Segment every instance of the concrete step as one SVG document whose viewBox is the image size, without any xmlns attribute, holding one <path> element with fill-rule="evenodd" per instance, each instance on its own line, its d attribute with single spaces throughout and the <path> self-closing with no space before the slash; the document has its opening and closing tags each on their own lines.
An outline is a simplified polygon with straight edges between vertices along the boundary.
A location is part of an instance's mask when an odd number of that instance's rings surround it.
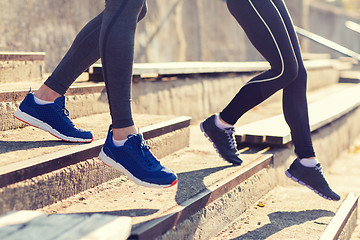
<svg viewBox="0 0 360 240">
<path fill-rule="evenodd" d="M 229 214 L 233 215 L 267 192 L 269 187 L 274 187 L 270 180 L 273 176 L 274 172 L 270 167 L 272 159 L 271 154 L 265 153 L 268 149 L 243 149 L 244 166 L 233 166 L 219 158 L 216 153 L 200 131 L 198 125 L 191 126 L 190 147 L 181 150 L 162 159 L 166 165 L 177 172 L 179 180 L 177 187 L 166 189 L 151 189 L 135 185 L 134 183 L 126 178 L 119 178 L 49 206 L 40 209 L 49 214 L 91 213 L 95 212 L 120 216 L 131 216 L 133 221 L 132 237 L 139 239 L 153 239 L 161 235 L 161 233 L 170 231 L 174 226 L 180 229 L 171 233 L 170 239 L 181 239 L 181 235 L 188 235 L 187 231 L 194 231 L 204 223 L 192 222 L 204 214 L 204 208 L 209 209 L 206 217 Z M 242 208 L 227 202 L 227 198 L 235 202 L 240 199 L 245 199 Z M 224 200 L 224 206 L 214 209 L 213 204 L 218 204 Z M 269 184 L 262 184 L 260 180 L 265 178 L 269 180 Z M 209 229 L 210 225 L 206 225 L 206 233 Z"/>
<path fill-rule="evenodd" d="M 198 123 L 191 126 L 190 135 L 190 146 L 164 158 L 164 162 L 178 173 L 179 181 L 177 188 L 163 189 L 150 189 L 138 186 L 125 178 L 119 178 L 54 204 L 40 209 L 48 214 L 99 213 L 132 217 L 133 226 L 130 239 L 209 239 L 257 202 L 261 198 L 278 185 L 286 187 L 293 184 L 283 173 L 295 157 L 292 148 L 263 148 L 245 147 L 239 151 L 245 163 L 241 166 L 233 166 L 220 159 L 199 130 Z M 329 156 L 329 142 L 333 146 L 337 146 L 338 151 L 343 151 L 347 140 L 354 141 L 348 135 L 348 129 L 344 127 L 350 121 L 344 120 L 335 120 L 332 127 L 327 126 L 313 133 L 315 147 L 319 158 L 324 166 L 330 165 L 340 153 L 333 150 Z M 306 188 L 297 187 L 290 196 L 295 200 L 300 190 L 302 196 L 312 198 L 314 203 L 319 203 L 323 200 L 322 210 L 316 210 L 315 213 L 322 212 L 329 213 L 329 203 Z M 289 209 L 295 205 L 284 202 Z M 337 202 L 332 202 L 335 203 L 333 213 L 338 208 Z M 341 197 L 345 197 L 346 193 L 341 192 Z M 339 134 L 347 136 L 339 138 Z"/>
<path fill-rule="evenodd" d="M 138 81 L 144 79 L 149 81 L 156 80 L 172 80 L 172 77 L 183 77 L 192 78 L 204 75 L 215 74 L 218 76 L 223 74 L 225 75 L 230 73 L 235 74 L 255 73 L 265 71 L 270 68 L 268 62 L 264 61 L 258 62 L 181 62 L 147 63 L 135 63 L 133 73 L 134 79 Z M 351 69 L 352 63 L 335 60 L 322 56 L 322 58 L 312 58 L 305 60 L 305 65 L 309 73 L 310 78 L 313 79 L 308 86 L 310 90 L 330 84 L 338 81 L 338 74 L 333 74 L 339 70 Z M 102 64 L 95 64 L 89 68 L 89 79 L 95 81 L 103 81 L 102 70 Z M 321 80 L 324 79 L 324 73 L 328 77 L 326 82 Z M 318 74 L 323 75 L 323 78 L 317 78 Z"/>
<path fill-rule="evenodd" d="M 97 158 L 90 159 L 96 164 L 86 161 L 70 166 L 73 170 L 66 168 L 57 170 L 16 184 L 24 184 L 15 186 L 10 185 L 2 188 L 0 193 L 6 196 L 13 196 L 12 200 L 21 199 L 25 196 L 33 201 L 32 210 L 36 204 L 43 206 L 52 202 L 56 202 L 59 195 L 70 192 L 72 197 L 41 209 L 44 212 L 61 214 L 85 212 L 91 215 L 97 213 L 132 217 L 133 226 L 132 237 L 140 239 L 152 239 L 160 237 L 164 239 L 178 239 L 195 237 L 201 239 L 207 239 L 218 232 L 278 184 L 290 181 L 284 176 L 284 171 L 294 158 L 293 151 L 291 145 L 285 146 L 288 148 L 243 146 L 241 150 L 244 161 L 243 166 L 232 166 L 220 159 L 200 132 L 197 124 L 191 127 L 190 147 L 178 151 L 163 158 L 163 163 L 177 172 L 179 176 L 179 184 L 174 188 L 157 190 L 144 188 L 136 185 L 122 175 L 115 179 L 95 187 L 88 184 L 85 188 L 71 189 L 71 185 L 80 186 L 109 174 L 107 169 L 96 166 Z M 360 132 L 358 123 L 359 111 L 355 108 L 353 111 L 314 132 L 314 144 L 319 158 L 326 169 Z M 245 118 L 251 121 L 267 116 L 272 103 L 280 104 L 275 101 L 252 110 Z M 52 176 L 56 175 L 72 184 L 51 183 Z M 23 209 L 29 208 L 16 201 L 9 209 Z M 48 183 L 53 192 L 42 194 Z M 327 146 L 338 146 L 331 149 Z M 275 111 L 281 112 L 281 107 Z M 17 192 L 19 197 L 14 197 Z"/>
<path fill-rule="evenodd" d="M 69 89 L 66 95 L 66 107 L 69 111 L 72 119 L 81 117 L 95 115 L 93 114 L 107 113 L 109 110 L 106 94 L 104 92 L 104 85 L 88 84 L 78 83 Z M 29 91 L 29 89 L 25 90 L 16 90 L 4 91 L 0 92 L 0 131 L 15 129 L 25 125 L 21 122 L 16 120 L 13 115 L 16 110 Z"/>
<path fill-rule="evenodd" d="M 331 202 L 327 200 L 319 198 L 306 188 L 299 186 L 291 186 L 281 187 L 277 187 L 261 198 L 234 221 L 216 235 L 212 240 L 239 239 L 248 239 L 257 240 L 264 239 L 268 240 L 273 239 L 296 239 L 300 240 L 315 239 L 329 240 L 338 239 L 348 239 L 354 229 L 357 218 L 356 213 L 358 205 L 357 202 L 359 196 L 352 193 L 346 195 L 342 195 L 343 199 L 338 202 Z M 347 235 L 347 238 L 341 237 L 339 235 Z"/>
<path fill-rule="evenodd" d="M 232 191 L 237 192 L 235 184 L 245 184 L 239 189 L 252 189 L 239 191 L 251 192 L 251 197 L 240 195 L 248 199 L 245 204 L 246 206 L 238 211 L 244 211 L 251 204 L 273 188 L 277 184 L 288 181 L 283 173 L 286 168 L 294 158 L 291 146 L 287 148 L 266 147 L 258 148 L 243 146 L 242 153 L 244 160 L 244 166 L 236 167 L 229 166 L 218 158 L 212 147 L 201 134 L 196 124 L 192 129 L 190 148 L 185 151 L 172 154 L 162 160 L 166 165 L 175 170 L 178 174 L 189 172 L 189 174 L 184 174 L 184 179 L 179 178 L 178 189 L 181 185 L 180 192 L 187 192 L 183 196 L 173 190 L 169 190 L 171 195 L 164 198 L 171 204 L 163 208 L 166 215 L 170 214 L 164 210 L 177 209 L 177 213 L 167 221 L 171 221 L 179 216 L 188 217 L 198 212 L 203 212 L 202 208 L 213 208 L 213 204 L 219 204 L 215 200 L 222 202 L 223 194 Z M 67 195 L 72 195 L 94 186 L 86 182 L 104 182 L 103 175 L 115 176 L 109 173 L 107 168 L 97 167 L 97 158 L 81 162 L 66 168 L 45 174 L 41 176 L 9 185 L 1 189 L 1 193 L 9 198 L 2 197 L 6 202 L 11 204 L 3 208 L 3 212 L 16 209 L 34 209 L 34 206 L 43 206 L 62 198 Z M 358 118 L 359 114 L 356 109 L 350 113 L 326 126 L 314 132 L 314 143 L 317 154 L 325 168 L 330 165 L 339 154 L 354 138 L 359 133 Z M 103 190 L 113 189 L 116 184 L 116 192 L 103 192 L 107 196 L 115 194 L 112 202 L 123 194 L 136 201 L 143 196 L 137 192 L 144 194 L 143 190 L 120 175 L 120 177 L 94 190 L 84 191 L 92 197 L 92 191 L 100 194 Z M 102 129 L 104 136 L 106 133 L 105 127 L 100 127 L 100 123 L 109 122 L 102 117 L 98 119 L 93 116 L 94 121 L 75 119 L 76 124 L 87 129 Z M 269 114 L 269 106 L 265 105 L 250 112 L 246 117 L 250 122 Z M 158 202 L 154 200 L 163 197 L 163 193 L 146 189 L 146 194 L 151 197 L 143 202 L 145 207 L 149 200 L 158 206 L 166 203 L 162 201 Z M 155 232 L 159 234 L 156 228 L 141 227 L 139 231 L 132 234 L 142 235 Z M 42 131 L 29 128 L 23 128 L 29 132 L 28 138 L 34 141 L 33 131 L 41 138 Z M 157 226 L 176 226 L 181 229 L 183 227 L 187 228 L 187 225 L 180 225 L 181 220 L 168 224 L 158 223 Z M 18 133 L 5 135 L 17 145 Z M 99 208 L 99 199 L 94 199 L 89 206 L 94 208 Z M 83 205 L 82 197 L 75 195 L 72 201 Z M 72 184 L 62 184 L 58 182 L 57 177 L 65 181 L 71 181 Z M 198 180 L 199 175 L 201 179 L 212 179 L 209 183 L 205 184 Z M 150 214 L 145 222 L 162 216 L 155 215 L 155 217 Z M 23 200 L 25 195 L 33 201 L 14 201 L 18 199 Z M 193 197 L 196 203 L 183 203 Z M 142 211 L 135 213 L 130 209 L 127 213 L 143 215 Z M 70 153 L 69 159 L 73 159 L 77 151 Z M 125 195 L 132 188 L 134 195 Z M 224 227 L 228 222 L 224 220 L 219 226 Z M 229 212 L 240 213 L 230 207 Z M 317 99 L 321 98 L 310 94 L 310 98 Z M 120 210 L 104 210 L 104 212 L 118 211 L 125 213 Z M 170 199 L 174 199 L 177 205 L 172 205 Z M 251 188 L 250 182 L 254 184 L 256 191 Z M 230 179 L 236 180 L 221 180 L 231 175 Z M 48 188 L 53 189 L 52 193 L 46 192 Z M 186 206 L 185 210 L 175 206 Z M 92 124 L 98 128 L 91 127 L 85 124 Z M 193 226 L 202 229 L 201 224 Z M 118 206 L 109 203 L 111 208 Z M 216 184 L 222 181 L 226 183 L 218 185 Z M 210 194 L 206 189 L 213 189 Z M 210 198 L 215 199 L 210 201 L 204 200 Z M 164 229 L 159 232 L 165 232 L 169 230 Z M 138 119 L 147 119 L 147 117 L 141 117 Z M 330 149 L 327 146 L 337 146 Z M 268 164 L 273 160 L 274 165 Z M 216 232 L 211 231 L 208 233 L 215 234 Z M 213 177 L 204 177 L 210 174 Z M 257 188 L 264 189 L 259 192 Z M 268 165 L 274 166 L 267 169 Z M 106 197 L 101 196 L 101 201 Z M 196 232 L 198 228 L 191 230 Z M 206 170 L 213 165 L 212 169 Z M 54 212 L 58 211 L 55 206 Z M 93 209 L 94 213 L 99 210 Z M 275 109 L 271 105 L 270 109 Z M 159 145 L 159 149 L 164 147 Z M 201 231 L 201 235 L 206 234 Z M 95 136 L 100 135 L 96 132 Z M 212 195 L 213 190 L 216 194 Z M 157 209 L 152 207 L 148 209 Z M 47 144 L 48 140 L 44 139 Z M 277 111 L 281 111 L 280 107 Z M 264 184 L 267 180 L 268 184 Z M 75 186 L 75 190 L 71 186 Z"/>
<path fill-rule="evenodd" d="M 360 71 L 358 70 L 350 70 L 346 71 L 343 71 L 340 73 L 339 82 L 344 83 L 360 83 Z"/>
<path fill-rule="evenodd" d="M 342 239 L 350 239 L 356 227 L 358 219 L 357 213 L 358 211 L 358 204 L 359 194 L 355 194 L 351 192 L 346 196 L 346 198 L 325 230 L 321 235 L 320 240 L 325 240 L 329 239 L 333 240 Z"/>
<path fill-rule="evenodd" d="M 0 52 L 0 83 L 11 82 L 18 82 L 26 80 L 38 81 L 43 79 L 44 69 L 44 63 L 45 53 L 41 52 Z"/>
<path fill-rule="evenodd" d="M 233 63 L 210 63 L 189 62 L 185 63 L 141 64 L 134 65 L 134 77 L 132 97 L 133 101 L 133 112 L 143 114 L 191 116 L 193 120 L 201 120 L 211 113 L 216 112 L 223 108 L 239 90 L 242 85 L 258 72 L 267 68 L 267 63 L 262 62 L 250 63 L 245 62 Z M 70 117 L 75 118 L 108 112 L 107 98 L 103 83 L 92 83 L 83 79 L 88 75 L 84 74 L 69 90 L 66 95 L 66 105 L 70 112 Z M 0 87 L 0 130 L 13 129 L 22 126 L 20 122 L 14 120 L 12 115 L 30 88 L 36 89 L 41 83 L 32 83 L 29 87 L 29 81 L 20 85 L 13 86 L 7 83 Z M 339 79 L 339 65 L 343 64 L 337 60 L 327 59 L 323 60 L 312 60 L 306 61 L 309 78 L 308 90 L 311 91 L 332 85 L 337 83 Z M 266 103 L 280 101 L 282 97 L 280 92 L 267 99 Z M 157 75 L 158 77 L 149 79 L 148 75 Z"/>
<path fill-rule="evenodd" d="M 353 111 L 360 106 L 360 86 L 356 85 L 350 85 L 351 87 L 343 89 L 337 87 L 338 92 L 328 95 L 323 95 L 323 99 L 312 102 L 308 105 L 309 113 L 309 118 L 310 128 L 312 132 L 315 131 Z M 289 144 L 291 140 L 290 130 L 282 113 L 273 117 L 264 119 L 236 128 L 236 139 L 239 144 L 248 143 L 256 144 L 279 145 L 279 146 Z M 329 89 L 336 89 L 332 87 Z"/>
<path fill-rule="evenodd" d="M 359 175 L 360 167 L 360 139 L 359 137 L 352 142 L 351 146 L 341 153 L 331 166 L 327 169 L 326 176 L 328 181 L 333 189 L 340 194 L 342 198 L 340 202 L 332 202 L 319 198 L 308 189 L 294 183 L 282 184 L 260 199 L 234 221 L 212 238 L 212 240 L 227 239 L 322 239 L 359 239 L 360 225 L 360 220 L 357 216 L 358 209 L 358 199 L 360 191 L 360 179 Z"/>
<path fill-rule="evenodd" d="M 4 132 L 3 136 L 7 139 L 2 140 L 1 148 L 0 183 L 0 212 L 4 213 L 11 210 L 34 209 L 50 204 L 115 178 L 122 176 L 121 173 L 106 166 L 97 158 L 105 139 L 109 123 L 109 116 L 102 114 L 89 117 L 76 119 L 75 122 L 79 127 L 94 130 L 95 141 L 88 144 L 73 144 L 54 139 L 52 135 L 32 127 L 28 127 Z M 157 157 L 161 158 L 189 145 L 189 133 L 190 117 L 185 117 L 142 115 L 135 115 L 139 129 Z M 38 138 L 33 138 L 35 133 Z"/>
<path fill-rule="evenodd" d="M 334 188 L 339 189 L 344 192 L 349 192 L 360 193 L 360 182 L 359 178 L 360 166 L 360 138 L 357 138 L 348 149 L 341 154 L 337 161 L 336 160 L 329 170 L 329 174 L 328 177 L 330 181 L 332 181 Z M 346 239 L 357 240 L 355 239 L 360 239 L 360 219 L 359 216 L 355 224 L 356 226 L 350 238 L 348 233 L 346 236 Z M 359 208 L 358 210 L 358 217 L 359 215 Z"/>
<path fill-rule="evenodd" d="M 42 239 L 42 240 L 65 239 L 87 239 L 95 240 L 114 239 L 125 240 L 129 237 L 131 229 L 131 217 L 119 217 L 108 215 L 97 214 L 89 215 L 84 214 L 62 215 L 47 215 L 41 212 L 35 211 L 20 211 L 10 213 L 0 218 L 0 238 L 9 240 L 12 239 L 24 239 L 24 235 L 28 240 Z"/>
</svg>

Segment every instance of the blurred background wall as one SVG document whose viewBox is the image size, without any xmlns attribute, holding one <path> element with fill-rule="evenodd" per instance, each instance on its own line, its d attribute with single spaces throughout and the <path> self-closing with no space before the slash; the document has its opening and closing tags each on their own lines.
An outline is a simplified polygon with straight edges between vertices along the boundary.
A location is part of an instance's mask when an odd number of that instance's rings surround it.
<svg viewBox="0 0 360 240">
<path fill-rule="evenodd" d="M 241 29 L 229 13 L 225 2 L 220 0 L 148 0 L 148 13 L 145 19 L 138 24 L 136 43 L 135 62 L 193 61 L 246 61 L 261 60 L 262 58 L 251 45 Z M 79 30 L 90 20 L 104 9 L 104 0 L 0 0 L 0 51 L 46 51 L 46 71 L 51 72 L 69 47 Z M 360 52 L 360 34 L 346 28 L 343 24 L 349 20 L 359 23 L 359 11 L 350 11 L 358 6 L 348 1 L 347 5 L 338 6 L 321 1 L 299 0 L 287 0 L 286 2 L 291 13 L 295 24 L 354 50 Z M 301 39 L 303 50 L 314 52 L 331 52 L 335 58 L 339 54 L 305 39 Z"/>
</svg>

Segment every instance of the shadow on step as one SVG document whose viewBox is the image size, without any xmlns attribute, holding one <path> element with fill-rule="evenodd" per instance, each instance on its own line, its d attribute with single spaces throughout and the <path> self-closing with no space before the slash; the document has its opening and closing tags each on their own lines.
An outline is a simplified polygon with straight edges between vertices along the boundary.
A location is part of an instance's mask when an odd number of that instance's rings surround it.
<svg viewBox="0 0 360 240">
<path fill-rule="evenodd" d="M 283 229 L 291 227 L 295 225 L 300 225 L 306 222 L 311 221 L 324 217 L 331 217 L 336 216 L 334 212 L 326 210 L 305 210 L 307 211 L 290 212 L 286 212 L 280 211 L 272 213 L 268 215 L 270 221 L 271 222 L 255 230 L 247 232 L 247 233 L 238 237 L 231 239 L 234 240 L 238 240 L 259 239 L 266 239 L 272 235 L 283 230 Z"/>
<path fill-rule="evenodd" d="M 226 166 L 222 166 L 218 167 L 208 168 L 192 171 L 180 173 L 178 175 L 178 190 L 177 190 L 175 199 L 177 203 L 177 204 L 181 205 L 187 200 L 206 189 L 206 187 L 204 183 L 204 178 L 212 174 L 220 171 L 227 168 L 235 166 L 233 165 L 228 165 Z"/>
<path fill-rule="evenodd" d="M 90 212 L 72 213 L 67 215 L 81 215 L 90 216 L 94 214 L 100 214 L 109 215 L 120 216 L 137 217 L 148 216 L 154 214 L 160 210 L 158 209 L 127 209 L 129 210 L 124 210 L 108 211 Z"/>
<path fill-rule="evenodd" d="M 33 141 L 4 141 L 0 140 L 0 154 L 16 151 L 23 150 L 33 149 L 45 147 L 51 147 L 55 146 L 64 145 L 74 146 L 84 144 L 82 143 L 77 143 L 65 142 L 61 140 L 53 140 Z"/>
</svg>

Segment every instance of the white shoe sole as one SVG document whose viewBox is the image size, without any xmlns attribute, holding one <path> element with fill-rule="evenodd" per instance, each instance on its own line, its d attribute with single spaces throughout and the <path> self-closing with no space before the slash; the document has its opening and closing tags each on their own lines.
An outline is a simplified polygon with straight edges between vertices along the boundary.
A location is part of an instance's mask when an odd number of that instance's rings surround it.
<svg viewBox="0 0 360 240">
<path fill-rule="evenodd" d="M 177 180 L 176 179 L 173 183 L 165 185 L 161 185 L 145 182 L 137 178 L 133 175 L 124 167 L 119 163 L 115 161 L 107 155 L 105 153 L 102 148 L 99 156 L 103 162 L 104 164 L 117 170 L 123 173 L 130 179 L 137 184 L 142 186 L 154 188 L 165 188 L 170 187 L 176 184 L 177 182 Z"/>
<path fill-rule="evenodd" d="M 38 128 L 48 132 L 54 136 L 64 141 L 73 142 L 87 143 L 93 141 L 93 139 L 85 139 L 72 137 L 66 136 L 62 134 L 52 127 L 46 123 L 38 119 L 33 117 L 27 113 L 23 112 L 18 108 L 14 114 L 14 117 L 27 124 Z"/>
</svg>

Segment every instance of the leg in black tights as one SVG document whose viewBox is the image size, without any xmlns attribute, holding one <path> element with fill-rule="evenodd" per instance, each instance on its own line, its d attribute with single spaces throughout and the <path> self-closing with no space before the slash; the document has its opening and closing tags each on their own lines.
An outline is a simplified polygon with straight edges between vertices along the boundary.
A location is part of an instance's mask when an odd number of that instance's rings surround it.
<svg viewBox="0 0 360 240">
<path fill-rule="evenodd" d="M 309 124 L 306 95 L 307 75 L 302 59 L 298 41 L 291 19 L 283 0 L 227 0 L 229 10 L 244 30 L 251 42 L 270 64 L 271 69 L 255 77 L 245 84 L 232 100 L 220 114 L 220 118 L 229 124 L 218 127 L 222 123 L 215 114 L 201 124 L 203 130 L 211 140 L 223 156 L 232 156 L 224 159 L 229 160 L 236 159 L 241 162 L 236 152 L 233 148 L 233 141 L 225 142 L 232 137 L 233 126 L 243 114 L 269 97 L 279 90 L 283 88 L 283 109 L 285 118 L 291 130 L 292 139 L 297 157 L 286 172 L 286 175 L 295 181 L 307 186 L 323 197 L 330 200 L 339 200 L 340 196 L 331 190 L 323 175 L 320 164 L 315 158 L 315 154 L 313 149 Z"/>
<path fill-rule="evenodd" d="M 103 24 L 104 11 L 101 13 L 88 23 L 79 33 L 75 39 L 71 47 L 52 74 L 45 83 L 46 85 L 59 94 L 64 95 L 68 89 L 80 74 L 98 60 L 100 59 L 100 33 L 102 28 L 107 27 L 111 23 L 109 19 L 114 17 L 117 5 L 124 1 L 111 1 L 109 0 L 107 8 L 107 22 Z M 120 52 L 127 52 L 128 56 L 125 61 L 130 61 L 121 68 L 126 68 L 126 77 L 122 78 L 131 81 L 131 73 L 129 64 L 132 64 L 132 55 L 130 51 L 134 51 L 132 45 L 134 34 L 129 35 L 128 33 L 123 30 L 125 27 L 125 31 L 134 32 L 136 25 L 133 19 L 135 18 L 137 22 L 143 19 L 147 12 L 146 1 L 144 4 L 144 0 L 139 1 L 131 1 L 129 6 L 133 11 L 127 10 L 127 14 L 123 14 L 118 21 L 123 21 L 123 24 L 118 24 L 112 23 L 112 26 L 108 28 L 108 33 L 111 33 L 110 41 L 115 38 L 115 41 L 126 41 L 126 44 L 121 44 L 115 47 L 115 49 L 131 47 L 131 48 Z M 115 111 L 115 122 L 124 120 L 116 120 L 124 112 L 118 112 L 118 106 L 111 107 L 111 104 L 116 105 L 118 104 L 114 101 L 110 101 L 110 107 Z M 129 121 L 129 108 L 127 105 L 126 109 L 127 121 Z M 117 39 L 116 33 L 117 31 L 119 36 L 127 36 L 128 39 L 121 38 Z M 128 102 L 130 98 L 129 92 L 122 96 L 128 98 L 125 102 Z M 104 79 L 108 84 L 112 85 L 112 80 L 108 81 L 108 76 Z M 138 11 L 135 7 L 141 5 L 142 7 L 140 13 Z M 116 53 L 110 50 L 110 52 L 110 58 Z M 127 86 L 122 88 L 130 90 L 128 82 Z M 116 81 L 121 75 L 112 78 Z M 107 91 L 114 88 L 107 87 Z M 121 58 L 126 55 L 120 54 Z M 108 95 L 113 96 L 112 92 Z M 102 32 L 106 35 L 105 31 Z M 129 25 L 128 23 L 132 21 Z M 108 58 L 109 56 L 104 56 Z"/>
<path fill-rule="evenodd" d="M 279 90 L 283 88 L 283 108 L 286 121 L 290 127 L 296 154 L 301 158 L 314 157 L 314 151 L 312 145 L 311 137 L 308 120 L 308 114 L 306 96 L 306 84 L 307 78 L 301 55 L 299 46 L 292 22 L 285 5 L 282 0 L 227 0 L 229 10 L 244 30 L 251 42 L 270 64 L 271 69 L 253 78 L 245 85 L 220 114 L 221 118 L 226 122 L 233 125 L 243 114 L 269 97 Z"/>
</svg>

